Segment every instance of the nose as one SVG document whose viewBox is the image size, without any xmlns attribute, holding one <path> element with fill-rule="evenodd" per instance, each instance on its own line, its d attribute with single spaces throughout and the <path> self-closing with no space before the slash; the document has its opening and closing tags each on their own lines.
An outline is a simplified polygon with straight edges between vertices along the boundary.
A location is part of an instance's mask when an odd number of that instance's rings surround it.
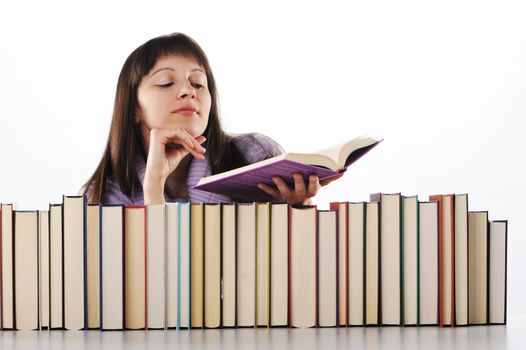
<svg viewBox="0 0 526 350">
<path fill-rule="evenodd" d="M 182 83 L 178 92 L 178 98 L 181 99 L 195 99 L 196 97 L 196 92 L 194 88 L 189 81 L 185 81 L 187 82 Z"/>
</svg>

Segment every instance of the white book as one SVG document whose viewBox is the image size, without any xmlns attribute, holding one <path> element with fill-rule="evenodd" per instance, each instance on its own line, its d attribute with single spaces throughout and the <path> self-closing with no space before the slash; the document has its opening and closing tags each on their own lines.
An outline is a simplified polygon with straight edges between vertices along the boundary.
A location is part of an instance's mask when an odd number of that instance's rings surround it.
<svg viewBox="0 0 526 350">
<path fill-rule="evenodd" d="M 270 302 L 269 283 L 269 251 L 270 229 L 270 204 L 268 203 L 257 203 L 256 206 L 256 262 L 256 326 L 269 326 L 269 306 Z"/>
<path fill-rule="evenodd" d="M 288 204 L 271 204 L 271 225 L 270 272 L 271 279 L 270 286 L 270 294 L 271 310 L 270 314 L 271 320 L 271 326 L 286 326 L 288 323 L 288 247 L 288 222 L 289 208 Z"/>
<path fill-rule="evenodd" d="M 124 328 L 123 320 L 124 302 L 123 297 L 124 293 L 123 278 L 123 249 L 124 245 L 123 240 L 123 206 L 115 205 L 117 206 L 103 206 L 101 216 L 102 227 L 101 234 L 101 305 L 101 329 L 106 330 L 120 330 Z"/>
<path fill-rule="evenodd" d="M 506 324 L 506 300 L 507 254 L 507 221 L 491 221 L 489 235 L 489 267 L 489 324 Z"/>
<path fill-rule="evenodd" d="M 459 326 L 468 324 L 468 194 L 455 195 L 455 224 L 454 228 L 455 236 L 454 240 L 455 250 L 455 325 Z"/>
<path fill-rule="evenodd" d="M 420 325 L 438 325 L 438 226 L 438 202 L 419 202 L 419 213 L 420 217 L 419 222 L 419 291 L 419 312 L 420 310 L 419 321 Z"/>
<path fill-rule="evenodd" d="M 337 325 L 337 250 L 337 212 L 333 210 L 325 211 L 320 210 L 318 213 L 318 222 L 319 230 L 318 234 L 319 268 L 319 296 L 318 300 L 319 322 L 319 327 L 333 327 Z"/>
<path fill-rule="evenodd" d="M 85 198 L 82 196 L 63 196 L 63 223 L 64 277 L 64 328 L 68 330 L 79 330 L 85 328 L 85 280 L 84 276 L 85 254 L 85 230 L 86 226 L 85 209 Z"/>
<path fill-rule="evenodd" d="M 364 255 L 363 251 L 364 243 L 364 234 L 365 226 L 364 217 L 365 203 L 349 203 L 348 211 L 349 223 L 348 255 L 349 253 L 348 268 L 349 276 L 348 281 L 349 301 L 348 303 L 349 325 L 363 325 L 364 319 L 364 296 L 363 292 L 364 288 Z"/>
<path fill-rule="evenodd" d="M 245 204 L 239 203 L 237 207 L 238 216 L 237 221 L 238 228 L 237 239 L 237 255 L 238 259 L 237 266 L 237 325 L 240 327 L 253 327 L 255 324 L 255 314 L 256 302 L 255 298 L 256 292 L 256 263 L 255 259 L 256 247 L 256 215 L 255 204 Z"/>
<path fill-rule="evenodd" d="M 62 252 L 63 248 L 62 231 L 62 204 L 50 204 L 49 209 L 50 215 L 49 219 L 50 223 L 50 325 L 51 329 L 59 329 L 63 327 L 63 265 Z"/>
<path fill-rule="evenodd" d="M 379 321 L 379 202 L 370 202 L 366 204 L 366 260 L 366 280 L 365 284 L 366 294 L 366 325 L 378 325 Z"/>
<path fill-rule="evenodd" d="M 220 326 L 221 318 L 221 233 L 221 208 L 220 204 L 212 203 L 207 203 L 204 207 L 204 299 L 204 327 L 209 328 L 216 328 Z"/>
<path fill-rule="evenodd" d="M 179 247 L 178 251 L 179 261 L 178 287 L 179 291 L 178 308 L 178 328 L 188 328 L 190 325 L 190 249 L 190 203 L 180 203 L 178 208 L 179 212 L 180 224 L 178 233 L 179 239 Z"/>
<path fill-rule="evenodd" d="M 468 214 L 468 247 L 469 251 L 468 264 L 469 271 L 468 275 L 469 291 L 469 325 L 476 324 L 483 325 L 488 323 L 488 316 L 487 312 L 488 306 L 488 291 L 487 287 L 488 267 L 488 212 L 484 211 L 480 212 L 470 212 Z"/>
<path fill-rule="evenodd" d="M 222 327 L 234 327 L 236 324 L 236 207 L 234 203 L 225 203 L 222 207 L 222 293 Z"/>
<path fill-rule="evenodd" d="M 415 195 L 411 197 L 403 197 L 403 268 L 404 292 L 403 296 L 404 300 L 404 319 L 403 321 L 405 325 L 416 325 L 418 320 L 417 309 L 418 311 L 418 287 L 417 283 L 418 279 L 418 245 L 418 199 Z"/>
<path fill-rule="evenodd" d="M 177 328 L 178 302 L 178 288 L 177 284 L 179 267 L 178 266 L 179 255 L 178 254 L 179 214 L 178 209 L 179 203 L 166 203 L 166 287 L 166 328 Z"/>
<path fill-rule="evenodd" d="M 165 224 L 165 204 L 147 205 L 147 321 L 149 329 L 164 329 L 166 324 L 165 321 L 165 295 L 166 281 L 165 270 L 166 272 L 165 259 L 166 229 Z"/>
</svg>

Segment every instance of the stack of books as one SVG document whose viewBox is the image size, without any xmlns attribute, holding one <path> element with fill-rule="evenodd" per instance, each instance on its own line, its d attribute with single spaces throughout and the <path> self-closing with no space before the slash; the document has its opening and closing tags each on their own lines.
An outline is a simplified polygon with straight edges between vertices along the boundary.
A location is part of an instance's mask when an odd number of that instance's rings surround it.
<svg viewBox="0 0 526 350">
<path fill-rule="evenodd" d="M 327 211 L 313 206 L 299 207 L 265 202 L 208 204 L 172 203 L 136 207 L 87 205 L 83 196 L 63 196 L 63 203 L 50 205 L 49 210 L 19 211 L 9 204 L 1 204 L 0 312 L 2 329 L 32 330 L 39 329 L 98 329 L 102 330 L 240 327 L 298 327 L 397 326 L 453 326 L 506 324 L 507 221 L 489 221 L 487 212 L 469 212 L 467 194 L 430 196 L 428 201 L 396 194 L 372 194 L 369 202 L 333 202 Z"/>
</svg>

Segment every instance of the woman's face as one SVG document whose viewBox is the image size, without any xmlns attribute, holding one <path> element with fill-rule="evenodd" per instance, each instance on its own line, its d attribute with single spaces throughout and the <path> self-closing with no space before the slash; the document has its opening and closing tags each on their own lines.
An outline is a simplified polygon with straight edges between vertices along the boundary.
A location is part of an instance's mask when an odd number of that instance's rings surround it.
<svg viewBox="0 0 526 350">
<path fill-rule="evenodd" d="M 149 141 L 149 130 L 154 128 L 165 129 L 184 129 L 190 134 L 195 137 L 202 135 L 207 126 L 211 105 L 211 97 L 208 87 L 206 74 L 203 68 L 192 58 L 179 55 L 172 55 L 159 58 L 155 65 L 147 75 L 143 77 L 138 88 L 138 99 L 139 107 L 134 121 L 141 124 L 141 129 L 147 145 Z"/>
</svg>

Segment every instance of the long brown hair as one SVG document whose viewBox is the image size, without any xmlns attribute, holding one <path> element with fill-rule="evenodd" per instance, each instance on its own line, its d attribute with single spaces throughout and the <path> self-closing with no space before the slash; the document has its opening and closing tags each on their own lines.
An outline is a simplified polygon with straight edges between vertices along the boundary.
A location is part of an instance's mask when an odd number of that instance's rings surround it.
<svg viewBox="0 0 526 350">
<path fill-rule="evenodd" d="M 205 144 L 212 174 L 222 172 L 248 164 L 233 142 L 233 137 L 226 134 L 221 128 L 218 107 L 218 98 L 215 81 L 206 55 L 199 45 L 190 37 L 181 33 L 174 33 L 169 35 L 161 36 L 148 41 L 133 51 L 126 60 L 119 75 L 117 86 L 112 120 L 106 147 L 101 160 L 94 173 L 84 185 L 82 192 L 85 196 L 88 191 L 88 203 L 98 203 L 104 201 L 104 192 L 107 181 L 110 177 L 116 181 L 122 193 L 129 197 L 133 196 L 135 189 L 141 185 L 135 170 L 136 156 L 146 157 L 139 126 L 133 120 L 138 107 L 137 91 L 142 78 L 149 73 L 159 58 L 164 56 L 178 54 L 193 58 L 205 71 L 212 102 L 207 126 L 203 134 L 206 138 Z"/>
</svg>

